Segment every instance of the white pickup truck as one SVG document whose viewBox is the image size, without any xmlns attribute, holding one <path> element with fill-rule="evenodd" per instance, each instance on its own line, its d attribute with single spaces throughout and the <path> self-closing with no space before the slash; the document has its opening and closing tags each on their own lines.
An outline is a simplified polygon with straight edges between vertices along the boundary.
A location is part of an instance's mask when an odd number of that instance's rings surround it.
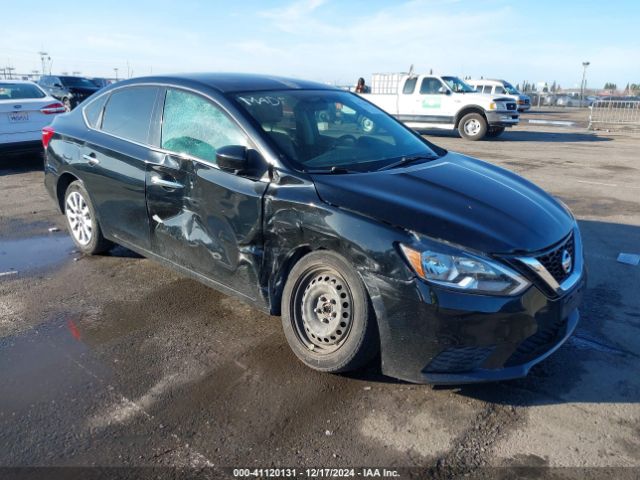
<svg viewBox="0 0 640 480">
<path fill-rule="evenodd" d="M 391 114 L 411 128 L 420 129 L 436 128 L 450 130 L 458 130 L 462 137 L 469 140 L 479 140 L 485 137 L 498 137 L 506 128 L 519 124 L 519 115 L 516 102 L 511 98 L 479 94 L 471 87 L 455 76 L 417 75 L 393 73 L 389 74 L 373 74 L 370 92 L 361 96 Z"/>
</svg>

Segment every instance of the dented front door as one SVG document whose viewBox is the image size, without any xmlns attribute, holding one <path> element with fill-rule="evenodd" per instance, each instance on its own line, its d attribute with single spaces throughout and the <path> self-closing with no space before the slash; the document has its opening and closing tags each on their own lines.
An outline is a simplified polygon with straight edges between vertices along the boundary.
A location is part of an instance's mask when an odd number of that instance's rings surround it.
<svg viewBox="0 0 640 480">
<path fill-rule="evenodd" d="M 260 300 L 259 271 L 262 261 L 262 199 L 268 183 L 218 169 L 215 160 L 215 150 L 226 145 L 239 145 L 250 146 L 248 138 L 233 120 L 207 99 L 193 93 L 168 89 L 165 101 L 161 146 L 166 153 L 156 162 L 147 164 L 147 206 L 151 220 L 151 244 L 155 253 L 174 263 L 187 268 L 252 300 Z"/>
</svg>

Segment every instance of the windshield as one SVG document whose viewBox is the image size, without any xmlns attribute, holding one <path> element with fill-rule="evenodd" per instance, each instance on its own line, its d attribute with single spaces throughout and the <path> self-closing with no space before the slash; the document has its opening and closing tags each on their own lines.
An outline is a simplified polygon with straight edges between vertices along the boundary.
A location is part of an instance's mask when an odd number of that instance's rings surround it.
<svg viewBox="0 0 640 480">
<path fill-rule="evenodd" d="M 288 90 L 284 91 L 242 93 L 234 96 L 237 101 L 260 125 L 263 130 L 284 155 L 293 161 L 295 168 L 306 171 L 320 172 L 338 169 L 358 171 L 372 171 L 405 157 L 418 157 L 435 158 L 444 152 L 409 131 L 382 111 L 356 95 L 347 92 L 328 90 Z"/>
<path fill-rule="evenodd" d="M 44 98 L 45 94 L 42 90 L 33 84 L 25 83 L 0 83 L 0 100 L 30 99 Z"/>
<path fill-rule="evenodd" d="M 79 87 L 96 88 L 96 85 L 89 80 L 85 78 L 81 77 L 59 77 L 64 86 Z"/>
<path fill-rule="evenodd" d="M 520 93 L 514 86 L 507 82 L 504 82 L 503 84 L 505 89 L 507 92 L 508 93 L 512 95 L 519 95 Z"/>
<path fill-rule="evenodd" d="M 443 80 L 452 91 L 458 93 L 475 93 L 475 89 L 457 77 L 447 76 L 442 77 Z"/>
</svg>

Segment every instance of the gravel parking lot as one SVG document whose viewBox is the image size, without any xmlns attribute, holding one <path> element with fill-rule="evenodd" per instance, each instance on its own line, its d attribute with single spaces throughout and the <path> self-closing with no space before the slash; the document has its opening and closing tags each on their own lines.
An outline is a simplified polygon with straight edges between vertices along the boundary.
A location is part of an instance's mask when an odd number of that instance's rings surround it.
<svg viewBox="0 0 640 480">
<path fill-rule="evenodd" d="M 488 467 L 634 467 L 614 471 L 617 478 L 640 473 L 640 267 L 616 262 L 619 252 L 640 253 L 640 135 L 587 131 L 585 110 L 526 113 L 520 126 L 494 141 L 468 142 L 451 135 L 427 135 L 437 144 L 511 169 L 562 199 L 580 220 L 589 272 L 589 285 L 576 334 L 558 352 L 532 370 L 526 379 L 495 384 L 446 388 L 407 384 L 381 376 L 375 366 L 351 376 L 320 374 L 303 367 L 288 348 L 279 321 L 119 247 L 108 255 L 88 258 L 75 253 L 63 221 L 44 189 L 40 158 L 27 156 L 0 159 L 0 274 L 0 305 L 0 466 L 71 465 L 214 467 L 279 466 L 300 467 L 424 467 L 430 474 L 497 473 Z M 577 121 L 573 126 L 527 123 L 529 119 Z M 582 478 L 605 473 L 603 469 L 580 470 Z M 553 469 L 539 474 L 554 475 Z"/>
</svg>

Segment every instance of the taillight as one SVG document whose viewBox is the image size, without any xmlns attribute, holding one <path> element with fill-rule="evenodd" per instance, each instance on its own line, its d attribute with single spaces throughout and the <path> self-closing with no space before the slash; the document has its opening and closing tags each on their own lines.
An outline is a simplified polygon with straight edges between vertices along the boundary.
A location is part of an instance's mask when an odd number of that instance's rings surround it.
<svg viewBox="0 0 640 480">
<path fill-rule="evenodd" d="M 52 114 L 63 113 L 66 111 L 66 110 L 63 104 L 59 102 L 55 102 L 45 106 L 40 109 L 40 112 L 46 115 Z"/>
<path fill-rule="evenodd" d="M 42 142 L 43 146 L 46 150 L 50 141 L 54 134 L 55 133 L 53 128 L 51 127 L 44 127 L 42 130 Z"/>
</svg>

